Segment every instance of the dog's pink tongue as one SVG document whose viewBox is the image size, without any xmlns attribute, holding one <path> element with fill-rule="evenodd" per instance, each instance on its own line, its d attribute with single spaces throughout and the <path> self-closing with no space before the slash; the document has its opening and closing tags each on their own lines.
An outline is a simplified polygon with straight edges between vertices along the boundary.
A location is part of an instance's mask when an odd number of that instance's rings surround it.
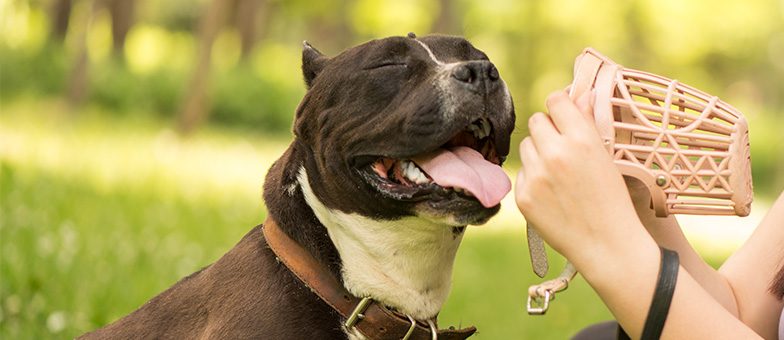
<svg viewBox="0 0 784 340">
<path fill-rule="evenodd" d="M 472 194 L 486 207 L 492 207 L 498 204 L 501 200 L 511 189 L 511 183 L 508 177 L 501 167 L 484 159 L 480 153 L 469 147 L 460 146 L 449 149 L 440 149 L 434 152 L 413 159 L 437 184 L 443 187 L 459 187 L 467 190 Z"/>
</svg>

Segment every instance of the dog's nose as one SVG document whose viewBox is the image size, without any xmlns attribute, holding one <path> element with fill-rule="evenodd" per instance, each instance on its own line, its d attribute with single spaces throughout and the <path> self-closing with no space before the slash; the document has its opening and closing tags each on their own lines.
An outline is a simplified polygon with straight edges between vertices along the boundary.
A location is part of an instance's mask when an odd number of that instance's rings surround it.
<svg viewBox="0 0 784 340">
<path fill-rule="evenodd" d="M 500 77 L 497 68 L 489 61 L 482 60 L 478 61 L 470 61 L 459 64 L 452 71 L 451 76 L 468 87 L 472 90 L 477 92 L 482 91 L 490 92 L 495 86 Z"/>
</svg>

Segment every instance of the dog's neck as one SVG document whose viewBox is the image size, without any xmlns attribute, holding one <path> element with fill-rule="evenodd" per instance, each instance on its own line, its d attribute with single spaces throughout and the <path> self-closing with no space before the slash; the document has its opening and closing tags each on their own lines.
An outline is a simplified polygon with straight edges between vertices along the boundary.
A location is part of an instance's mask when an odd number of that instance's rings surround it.
<svg viewBox="0 0 784 340">
<path fill-rule="evenodd" d="M 344 285 L 354 295 L 360 297 L 370 297 L 379 302 L 420 320 L 432 319 L 438 314 L 450 290 L 452 268 L 456 252 L 462 238 L 462 232 L 454 232 L 453 228 L 447 225 L 434 223 L 418 217 L 408 217 L 392 221 L 378 220 L 356 214 L 349 214 L 327 208 L 313 193 L 305 169 L 301 168 L 298 175 L 298 183 L 306 201 L 326 229 L 339 254 L 342 263 L 341 274 Z"/>
<path fill-rule="evenodd" d="M 435 317 L 446 299 L 450 289 L 452 268 L 457 248 L 462 238 L 462 228 L 456 229 L 444 224 L 439 224 L 412 217 L 389 221 L 381 221 L 354 214 L 348 214 L 329 209 L 314 195 L 303 166 L 306 156 L 305 147 L 296 141 L 272 167 L 266 177 L 264 188 L 264 197 L 270 215 L 277 221 L 280 228 L 329 268 L 351 293 L 359 297 L 370 297 L 377 301 L 420 320 L 425 320 Z"/>
<path fill-rule="evenodd" d="M 290 237 L 303 247 L 314 257 L 327 267 L 336 278 L 340 278 L 340 257 L 337 250 L 331 241 L 324 226 L 320 223 L 307 203 L 298 185 L 297 172 L 304 159 L 303 146 L 295 141 L 286 151 L 281 158 L 276 161 L 270 169 L 265 179 L 264 186 L 264 200 L 270 216 L 274 218 L 280 228 Z"/>
</svg>

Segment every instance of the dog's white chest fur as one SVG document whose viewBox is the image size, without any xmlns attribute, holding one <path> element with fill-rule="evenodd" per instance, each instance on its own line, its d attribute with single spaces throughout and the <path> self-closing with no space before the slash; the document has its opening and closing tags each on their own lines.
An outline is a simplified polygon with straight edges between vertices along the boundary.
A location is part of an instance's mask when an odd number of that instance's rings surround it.
<svg viewBox="0 0 784 340">
<path fill-rule="evenodd" d="M 371 297 L 377 301 L 420 320 L 425 320 L 435 317 L 449 294 L 454 258 L 463 234 L 455 234 L 450 226 L 431 222 L 422 218 L 410 217 L 392 221 L 380 221 L 355 214 L 348 214 L 325 207 L 314 194 L 310 186 L 305 169 L 301 167 L 298 178 L 306 200 L 328 232 L 340 255 L 342 262 L 342 278 L 348 291 L 359 297 Z"/>
</svg>

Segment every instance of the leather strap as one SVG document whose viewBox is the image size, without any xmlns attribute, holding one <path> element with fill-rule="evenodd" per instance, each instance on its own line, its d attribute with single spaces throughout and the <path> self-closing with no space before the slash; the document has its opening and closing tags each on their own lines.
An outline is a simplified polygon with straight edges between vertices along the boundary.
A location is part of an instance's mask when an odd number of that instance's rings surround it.
<svg viewBox="0 0 784 340">
<path fill-rule="evenodd" d="M 533 271 L 538 277 L 543 278 L 548 273 L 549 269 L 548 259 L 544 245 L 544 241 L 530 222 L 526 222 L 526 232 L 530 257 L 532 264 Z"/>
<path fill-rule="evenodd" d="M 677 253 L 666 248 L 660 247 L 661 251 L 661 263 L 654 295 L 648 312 L 642 333 L 641 339 L 644 340 L 660 338 L 670 307 L 676 286 L 679 268 L 679 257 Z"/>
<path fill-rule="evenodd" d="M 677 252 L 661 247 L 661 257 L 660 268 L 654 294 L 642 332 L 640 340 L 656 340 L 660 338 L 667 317 L 674 293 L 677 282 L 679 267 L 679 257 Z M 630 339 L 629 335 L 622 329 L 619 324 L 617 340 L 624 340 Z"/>
<path fill-rule="evenodd" d="M 356 297 L 349 293 L 337 279 L 317 260 L 305 249 L 280 229 L 272 218 L 268 217 L 262 228 L 266 242 L 282 263 L 306 286 L 342 316 L 344 320 L 350 316 L 362 299 Z M 387 308 L 383 305 L 372 301 L 365 311 L 361 313 L 362 317 L 354 326 L 360 333 L 370 339 L 403 339 L 411 327 L 411 322 L 408 317 Z M 438 340 L 463 340 L 477 332 L 474 326 L 462 329 L 446 329 L 437 331 Z M 409 339 L 432 339 L 432 335 L 429 325 L 421 322 L 415 322 L 415 327 Z"/>
</svg>

